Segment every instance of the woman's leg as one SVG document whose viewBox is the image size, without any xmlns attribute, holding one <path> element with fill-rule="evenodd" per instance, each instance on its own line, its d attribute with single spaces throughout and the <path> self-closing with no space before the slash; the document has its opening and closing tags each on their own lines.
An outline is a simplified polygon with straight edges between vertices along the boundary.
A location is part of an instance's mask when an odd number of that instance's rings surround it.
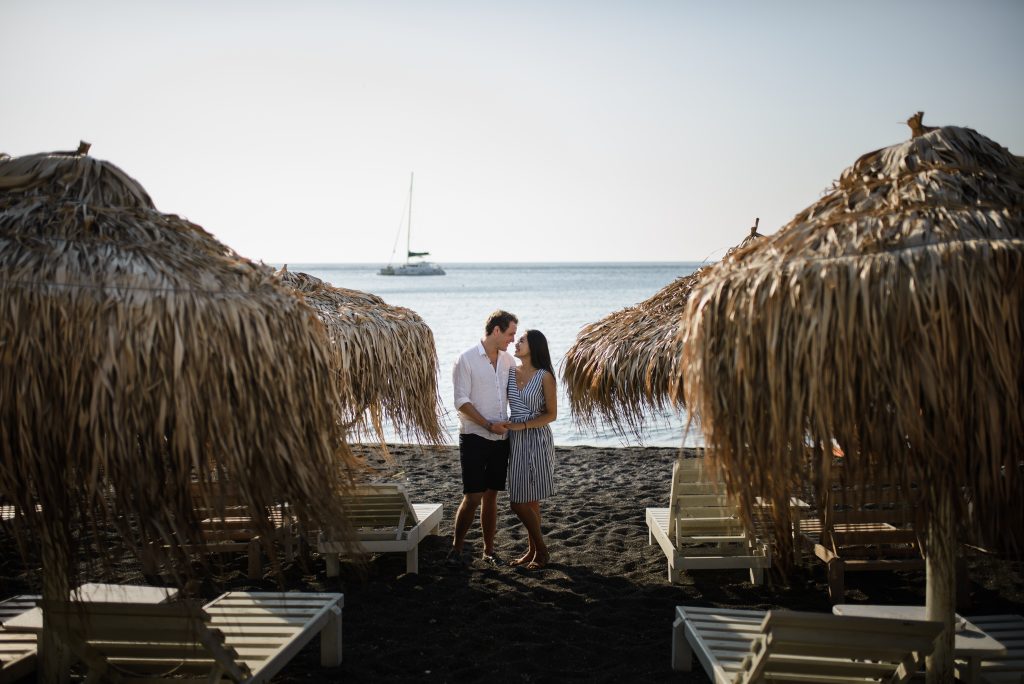
<svg viewBox="0 0 1024 684">
<path fill-rule="evenodd" d="M 547 562 L 548 553 L 541 529 L 541 520 L 538 501 L 521 503 L 512 503 L 513 510 L 526 527 L 529 537 L 529 551 L 520 560 L 529 565 L 537 565 L 541 567 Z"/>
<path fill-rule="evenodd" d="M 530 502 L 513 502 L 510 507 L 523 524 L 527 531 L 528 535 L 528 550 L 520 557 L 509 563 L 514 566 L 527 564 L 533 561 L 536 555 L 536 551 L 534 535 L 531 531 L 531 527 L 534 517 Z"/>
<path fill-rule="evenodd" d="M 543 536 L 542 527 L 542 519 L 540 505 L 540 501 L 531 501 L 530 506 L 536 522 L 536 538 L 533 543 L 535 551 L 533 561 L 526 567 L 531 568 L 531 566 L 535 568 L 544 567 L 547 563 L 549 559 L 549 553 Z"/>
</svg>

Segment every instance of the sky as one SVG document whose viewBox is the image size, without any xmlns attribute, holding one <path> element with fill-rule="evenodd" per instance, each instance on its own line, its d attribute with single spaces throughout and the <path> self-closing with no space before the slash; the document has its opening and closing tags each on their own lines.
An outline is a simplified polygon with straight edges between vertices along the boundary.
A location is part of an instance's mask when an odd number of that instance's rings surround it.
<svg viewBox="0 0 1024 684">
<path fill-rule="evenodd" d="M 907 117 L 923 109 L 927 125 L 966 125 L 1024 156 L 1024 1 L 710 2 L 519 0 L 515 2 L 246 0 L 100 1 L 0 0 L 0 151 L 13 156 L 76 148 L 80 139 L 92 143 L 92 156 L 111 161 L 142 183 L 160 210 L 193 220 L 246 258 L 277 264 L 402 261 L 410 173 L 415 173 L 411 246 L 440 263 L 558 261 L 702 261 L 719 259 L 760 218 L 760 233 L 771 234 L 820 197 L 860 154 L 908 139 Z"/>
</svg>

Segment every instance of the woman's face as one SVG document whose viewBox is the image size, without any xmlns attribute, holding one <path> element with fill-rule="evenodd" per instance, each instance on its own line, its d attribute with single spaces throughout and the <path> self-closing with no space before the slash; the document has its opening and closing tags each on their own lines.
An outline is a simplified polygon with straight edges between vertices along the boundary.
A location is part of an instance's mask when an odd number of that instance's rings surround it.
<svg viewBox="0 0 1024 684">
<path fill-rule="evenodd" d="M 530 353 L 527 335 L 524 333 L 517 341 L 515 345 L 515 350 L 514 357 L 522 359 L 530 357 Z"/>
</svg>

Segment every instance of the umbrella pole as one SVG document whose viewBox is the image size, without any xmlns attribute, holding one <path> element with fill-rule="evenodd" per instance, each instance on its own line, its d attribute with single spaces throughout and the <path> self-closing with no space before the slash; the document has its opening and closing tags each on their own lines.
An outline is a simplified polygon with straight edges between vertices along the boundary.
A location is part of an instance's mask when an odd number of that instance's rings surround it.
<svg viewBox="0 0 1024 684">
<path fill-rule="evenodd" d="M 956 572 L 955 555 L 956 542 L 954 513 L 950 498 L 946 497 L 941 501 L 929 525 L 926 561 L 926 620 L 944 623 L 944 630 L 936 640 L 933 652 L 926 658 L 927 682 L 933 684 L 953 681 L 953 659 L 955 600 L 955 576 Z"/>
<path fill-rule="evenodd" d="M 42 601 L 47 602 L 67 602 L 70 594 L 69 533 L 65 523 L 59 520 L 44 520 L 43 534 L 41 535 L 42 587 Z M 38 655 L 39 677 L 38 681 L 48 684 L 65 683 L 70 681 L 70 653 L 58 637 L 57 631 L 51 624 L 46 611 L 43 610 L 43 630 L 39 640 Z"/>
</svg>

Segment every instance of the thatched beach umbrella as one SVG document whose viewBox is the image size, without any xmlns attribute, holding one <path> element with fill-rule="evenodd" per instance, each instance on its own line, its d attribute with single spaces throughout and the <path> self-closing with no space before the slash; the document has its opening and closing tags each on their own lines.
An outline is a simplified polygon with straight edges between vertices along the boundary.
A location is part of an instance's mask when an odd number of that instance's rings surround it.
<svg viewBox="0 0 1024 684">
<path fill-rule="evenodd" d="M 299 516 L 315 524 L 345 526 L 335 503 L 347 457 L 320 324 L 302 299 L 279 283 L 272 270 L 241 258 L 196 224 L 157 211 L 144 189 L 115 165 L 89 157 L 81 147 L 79 152 L 0 157 L 0 497 L 27 512 L 40 505 L 40 515 L 27 515 L 29 541 L 41 545 L 44 600 L 66 600 L 75 571 L 77 530 L 114 529 L 131 545 L 162 539 L 173 555 L 176 543 L 199 540 L 189 482 L 193 475 L 217 472 L 237 485 L 263 528 L 270 530 L 265 508 L 286 499 Z M 57 644 L 48 628 L 43 637 L 43 680 L 60 677 Z M 168 560 L 183 564 L 188 559 L 181 552 Z M 101 555 L 113 552 L 101 546 L 90 550 Z"/>
<path fill-rule="evenodd" d="M 832 463 L 832 439 L 843 449 L 847 478 L 888 481 L 918 495 L 919 529 L 926 530 L 927 616 L 946 623 L 946 633 L 929 662 L 929 681 L 951 681 L 954 562 L 959 532 L 994 531 L 1010 543 L 1020 543 L 1024 514 L 1021 461 L 1024 448 L 1024 217 L 1024 165 L 1020 159 L 972 129 L 947 127 L 922 131 L 907 142 L 866 154 L 842 174 L 832 190 L 775 234 L 706 276 L 691 297 L 682 343 L 686 398 L 699 415 L 711 456 L 720 461 L 727 488 L 750 511 L 754 496 L 769 496 L 781 512 L 795 482 L 809 478 L 823 493 Z"/>
<path fill-rule="evenodd" d="M 315 311 L 325 329 L 334 382 L 341 398 L 343 422 L 351 429 L 363 434 L 376 433 L 383 444 L 381 417 L 385 416 L 399 433 L 420 442 L 441 443 L 445 437 L 439 421 L 437 379 L 438 363 L 432 331 L 418 314 L 406 308 L 389 305 L 378 296 L 354 290 L 336 287 L 308 274 L 288 271 L 285 267 L 279 274 L 285 284 L 298 291 Z"/>
<path fill-rule="evenodd" d="M 669 390 L 670 380 L 678 374 L 679 357 L 674 342 L 692 289 L 711 266 L 704 266 L 690 274 L 681 277 L 640 303 L 613 313 L 583 328 L 566 354 L 562 373 L 573 417 L 581 426 L 594 427 L 599 420 L 639 436 L 649 412 L 661 412 L 670 407 Z M 731 248 L 724 258 L 731 259 L 736 252 L 760 237 L 756 221 L 748 236 L 738 246 Z M 681 396 L 677 404 L 684 405 Z"/>
</svg>

